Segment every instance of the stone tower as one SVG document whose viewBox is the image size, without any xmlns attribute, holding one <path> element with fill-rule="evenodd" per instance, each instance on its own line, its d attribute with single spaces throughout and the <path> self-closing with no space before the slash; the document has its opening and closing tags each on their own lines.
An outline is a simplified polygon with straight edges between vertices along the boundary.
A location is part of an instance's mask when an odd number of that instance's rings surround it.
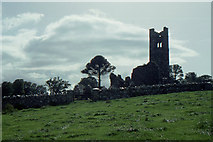
<svg viewBox="0 0 213 142">
<path fill-rule="evenodd" d="M 135 86 L 146 85 L 151 85 L 156 84 L 167 83 L 169 78 L 169 54 L 168 35 L 168 28 L 164 27 L 163 29 L 164 30 L 159 33 L 152 29 L 149 30 L 149 55 L 149 63 L 146 64 L 141 66 L 137 66 L 137 67 L 133 69 L 133 71 L 131 75 L 131 78 Z"/>
<path fill-rule="evenodd" d="M 164 30 L 159 33 L 154 30 L 154 28 L 149 30 L 149 36 L 150 40 L 149 47 L 149 61 L 156 64 L 158 66 L 159 72 L 159 78 L 162 79 L 168 79 L 169 77 L 169 49 L 168 32 L 168 28 L 164 27 L 163 29 Z"/>
</svg>

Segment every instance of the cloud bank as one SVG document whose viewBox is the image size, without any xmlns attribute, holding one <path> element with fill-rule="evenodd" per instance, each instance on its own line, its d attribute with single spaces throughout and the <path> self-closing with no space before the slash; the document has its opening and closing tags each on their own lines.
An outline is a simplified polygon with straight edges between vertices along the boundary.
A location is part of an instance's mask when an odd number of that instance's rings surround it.
<svg viewBox="0 0 213 142">
<path fill-rule="evenodd" d="M 131 74 L 132 69 L 137 66 L 148 62 L 148 30 L 136 25 L 127 24 L 110 18 L 109 16 L 102 12 L 91 8 L 87 13 L 79 15 L 67 15 L 56 21 L 46 25 L 45 30 L 40 34 L 36 28 L 23 28 L 23 24 L 28 24 L 30 23 L 37 24 L 41 21 L 45 14 L 35 13 L 24 13 L 20 14 L 15 17 L 8 17 L 4 19 L 3 28 L 4 31 L 2 40 L 3 46 L 3 80 L 7 80 L 12 81 L 17 78 L 22 78 L 26 80 L 33 81 L 42 84 L 44 84 L 47 79 L 54 76 L 59 76 L 66 80 L 69 80 L 72 85 L 78 83 L 83 76 L 80 72 L 93 57 L 100 54 L 109 60 L 109 62 L 117 67 L 116 72 L 120 74 L 124 77 Z M 180 41 L 171 39 L 171 60 L 175 62 L 180 62 L 185 63 L 185 58 L 198 55 L 195 51 L 185 47 L 185 43 Z M 103 77 L 103 84 L 108 85 L 108 76 Z M 11 33 L 11 29 L 16 29 L 12 35 Z"/>
</svg>

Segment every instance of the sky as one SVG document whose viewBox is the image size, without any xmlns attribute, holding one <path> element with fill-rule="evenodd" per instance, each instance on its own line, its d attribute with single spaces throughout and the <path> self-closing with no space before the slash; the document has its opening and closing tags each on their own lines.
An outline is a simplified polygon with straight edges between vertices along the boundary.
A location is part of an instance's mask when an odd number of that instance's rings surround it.
<svg viewBox="0 0 213 142">
<path fill-rule="evenodd" d="M 211 75 L 211 2 L 154 2 L 150 3 L 146 2 L 100 2 L 36 2 L 2 2 L 2 16 L 1 20 L 2 26 L 2 52 L 0 52 L 2 57 L 2 81 L 13 81 L 18 78 L 44 85 L 46 80 L 52 77 L 59 76 L 63 79 L 69 81 L 73 88 L 81 79 L 88 76 L 81 73 L 85 66 L 91 59 L 97 55 L 103 55 L 112 65 L 116 66 L 115 75 L 119 74 L 124 78 L 131 75 L 133 68 L 145 64 L 149 62 L 149 29 L 152 28 L 159 32 L 166 26 L 169 30 L 170 65 L 174 64 L 178 64 L 182 66 L 184 73 L 193 71 L 199 75 L 207 74 Z M 102 77 L 102 84 L 109 87 L 109 74 Z"/>
</svg>

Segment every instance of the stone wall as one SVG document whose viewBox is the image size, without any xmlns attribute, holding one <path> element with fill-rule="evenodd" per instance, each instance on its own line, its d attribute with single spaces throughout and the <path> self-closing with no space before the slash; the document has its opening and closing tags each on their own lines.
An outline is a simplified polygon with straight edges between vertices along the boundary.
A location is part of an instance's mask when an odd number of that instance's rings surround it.
<svg viewBox="0 0 213 142">
<path fill-rule="evenodd" d="M 61 105 L 68 104 L 74 100 L 73 96 L 73 92 L 68 93 L 70 94 L 53 95 L 44 95 L 32 96 L 34 95 L 28 96 L 20 96 L 6 97 L 2 99 L 2 109 L 4 109 L 6 104 L 8 104 L 8 103 L 14 106 L 14 108 L 20 109 L 31 108 L 38 108 L 43 106 L 52 105 L 56 106 L 57 105 Z"/>
<path fill-rule="evenodd" d="M 101 100 L 107 100 L 132 97 L 138 96 L 149 95 L 163 94 L 179 92 L 190 91 L 192 91 L 213 90 L 213 85 L 209 83 L 203 83 L 199 84 L 195 83 L 190 83 L 192 84 L 177 84 L 157 85 L 142 86 L 134 87 L 129 87 L 123 88 L 125 87 L 118 88 L 114 88 L 99 90 L 91 90 L 91 94 L 92 98 L 94 101 Z M 61 105 L 68 104 L 74 101 L 74 97 L 72 97 L 77 95 L 73 91 L 68 94 L 54 95 L 50 95 L 30 96 L 19 96 L 9 97 L 3 98 L 2 107 L 4 109 L 6 104 L 12 104 L 15 108 L 19 109 L 30 108 L 36 108 L 49 105 Z"/>
<path fill-rule="evenodd" d="M 213 90 L 213 85 L 209 83 L 202 83 L 198 84 L 196 83 L 192 83 L 190 84 L 173 84 L 159 85 L 141 86 L 136 87 L 118 88 L 113 88 L 105 90 L 98 91 L 98 90 L 92 92 L 93 96 L 95 96 L 99 99 L 97 100 L 106 100 L 122 98 L 134 97 L 139 96 L 150 95 L 163 94 L 179 92 L 192 91 L 198 91 L 209 90 Z"/>
</svg>

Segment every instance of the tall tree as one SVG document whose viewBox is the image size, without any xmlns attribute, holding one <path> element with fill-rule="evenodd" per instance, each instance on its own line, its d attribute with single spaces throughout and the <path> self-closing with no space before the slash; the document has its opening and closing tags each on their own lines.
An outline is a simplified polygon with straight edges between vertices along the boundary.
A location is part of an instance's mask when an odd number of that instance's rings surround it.
<svg viewBox="0 0 213 142">
<path fill-rule="evenodd" d="M 47 92 L 46 86 L 45 88 L 43 85 L 38 85 L 36 88 L 37 94 L 46 94 Z"/>
<path fill-rule="evenodd" d="M 24 81 L 24 89 L 25 95 L 29 95 L 40 94 L 45 94 L 46 92 L 46 87 L 45 87 L 42 85 L 38 85 L 35 83 L 30 82 L 26 81 Z"/>
<path fill-rule="evenodd" d="M 183 73 L 182 67 L 181 66 L 177 64 L 172 64 L 174 65 L 170 65 L 170 77 L 174 80 L 179 80 L 183 79 L 184 74 Z"/>
<path fill-rule="evenodd" d="M 203 83 L 201 82 L 209 83 L 213 83 L 213 81 L 212 76 L 208 75 L 203 75 L 199 76 L 197 80 L 199 81 L 197 82 Z"/>
<path fill-rule="evenodd" d="M 55 78 L 50 78 L 50 79 L 46 81 L 46 86 L 48 86 L 49 90 L 51 93 L 52 94 L 61 94 L 61 93 L 66 91 L 66 89 L 72 84 L 69 84 L 69 82 L 59 78 L 60 77 L 53 77 Z"/>
<path fill-rule="evenodd" d="M 24 87 L 25 95 L 31 95 L 32 93 L 32 89 L 31 88 L 32 82 L 24 81 Z"/>
<path fill-rule="evenodd" d="M 38 94 L 37 91 L 37 84 L 36 83 L 32 83 L 31 86 L 32 95 L 33 94 Z"/>
<path fill-rule="evenodd" d="M 186 72 L 185 79 L 186 81 L 190 83 L 198 81 L 197 80 L 197 74 L 194 72 L 188 72 L 187 74 Z"/>
<path fill-rule="evenodd" d="M 13 82 L 13 86 L 12 84 L 14 91 L 14 93 L 12 94 L 17 95 L 24 95 L 25 91 L 24 93 L 24 80 L 22 79 L 17 79 Z"/>
<path fill-rule="evenodd" d="M 81 71 L 82 73 L 87 74 L 90 76 L 97 76 L 98 78 L 98 87 L 101 88 L 101 75 L 104 75 L 111 72 L 115 70 L 116 67 L 110 64 L 103 56 L 99 55 L 95 56 L 89 63 L 88 62 L 85 69 Z"/>
<path fill-rule="evenodd" d="M 2 96 L 11 96 L 13 94 L 13 90 L 12 83 L 10 82 L 3 82 L 2 85 Z"/>
</svg>

